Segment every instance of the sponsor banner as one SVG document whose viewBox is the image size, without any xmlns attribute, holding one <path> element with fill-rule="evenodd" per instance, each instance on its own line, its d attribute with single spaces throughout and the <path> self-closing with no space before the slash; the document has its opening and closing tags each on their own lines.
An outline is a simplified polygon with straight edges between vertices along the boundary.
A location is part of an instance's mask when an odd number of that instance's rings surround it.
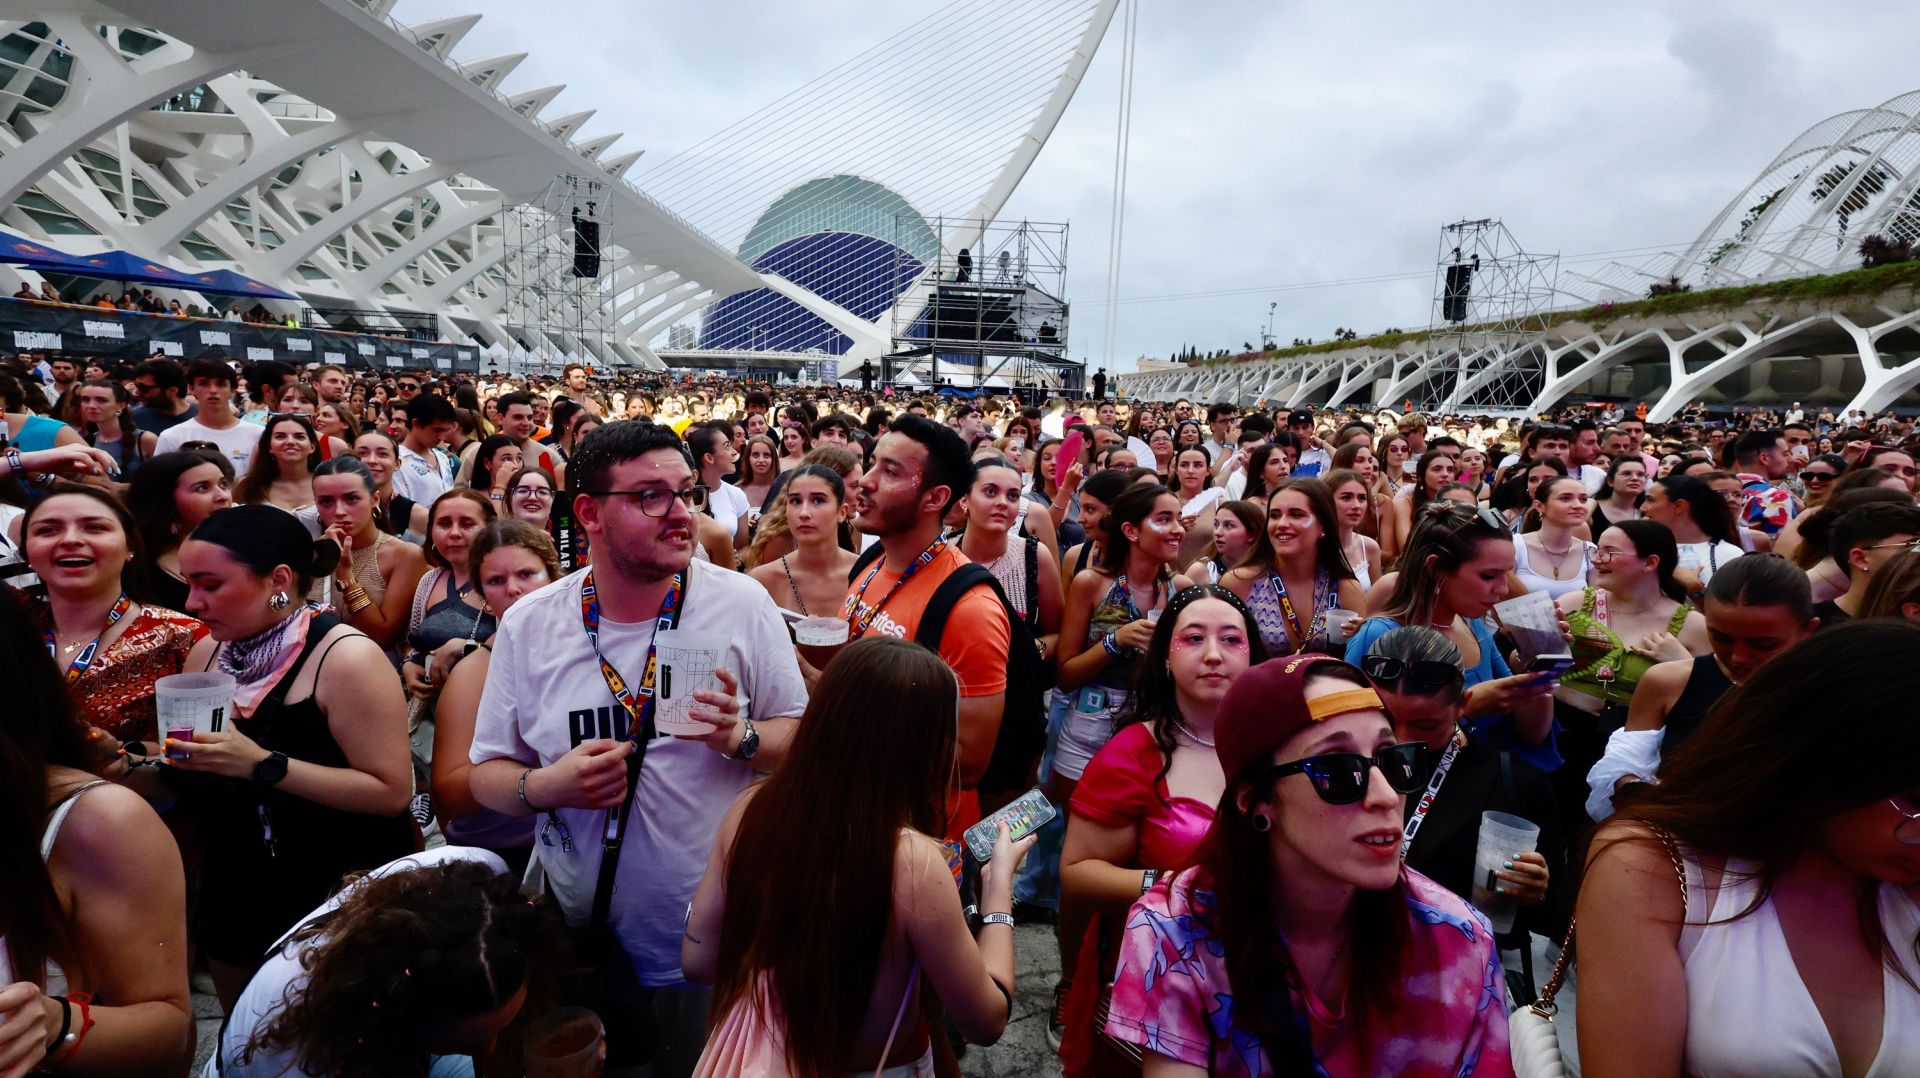
<svg viewBox="0 0 1920 1078">
<path fill-rule="evenodd" d="M 339 366 L 345 366 L 348 361 L 346 354 L 342 352 L 334 351 L 326 351 L 321 354 L 323 362 Z"/>
<path fill-rule="evenodd" d="M 323 355 L 331 362 L 362 368 L 413 366 L 477 373 L 481 364 L 473 346 L 397 340 L 369 335 L 197 319 L 0 299 L 0 340 L 10 340 L 13 350 L 57 351 L 138 361 L 158 353 L 189 361 L 200 357 L 267 359 L 286 354 Z M 412 354 L 414 363 L 398 355 L 382 356 L 397 349 Z"/>
</svg>

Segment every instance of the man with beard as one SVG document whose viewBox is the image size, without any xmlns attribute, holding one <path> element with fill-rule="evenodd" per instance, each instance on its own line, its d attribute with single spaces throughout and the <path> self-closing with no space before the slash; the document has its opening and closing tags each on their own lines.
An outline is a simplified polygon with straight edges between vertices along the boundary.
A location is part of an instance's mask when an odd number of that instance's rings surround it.
<svg viewBox="0 0 1920 1078">
<path fill-rule="evenodd" d="M 936 422 L 909 414 L 897 417 L 875 447 L 872 466 L 848 490 L 861 533 L 876 536 L 885 553 L 868 567 L 858 569 L 850 582 L 845 608 L 853 639 L 876 633 L 913 640 L 928 603 L 944 579 L 968 561 L 957 545 L 942 538 L 942 520 L 949 506 L 968 489 L 972 472 L 968 451 L 957 434 Z M 978 802 L 972 791 L 986 770 L 999 728 L 1005 698 L 1011 629 L 1003 605 L 991 589 L 983 585 L 968 590 L 955 605 L 940 636 L 939 655 L 957 675 L 961 695 L 957 752 L 960 786 L 967 794 L 955 810 L 955 834 L 978 819 Z"/>
<path fill-rule="evenodd" d="M 686 984 L 679 962 L 683 922 L 722 817 L 740 792 L 781 761 L 808 699 L 792 646 L 774 602 L 752 578 L 693 559 L 695 475 L 679 440 L 663 427 L 622 420 L 597 429 L 583 439 L 570 463 L 581 485 L 573 510 L 591 542 L 595 563 L 519 601 L 501 618 L 470 754 L 474 795 L 486 807 L 517 817 L 540 813 L 545 840 L 534 848 L 552 893 L 574 925 L 589 921 L 599 883 L 603 836 L 615 818 L 623 822 L 608 922 L 651 1000 L 666 1047 L 653 1061 L 653 1074 L 687 1075 L 704 1045 L 709 990 Z M 641 738 L 657 680 L 667 701 L 686 695 L 659 678 L 701 668 L 657 669 L 654 634 L 662 627 L 707 634 L 721 642 L 708 688 L 695 691 L 686 717 L 702 730 Z M 633 1034 L 606 1015 L 613 1060 L 628 1065 Z"/>
</svg>

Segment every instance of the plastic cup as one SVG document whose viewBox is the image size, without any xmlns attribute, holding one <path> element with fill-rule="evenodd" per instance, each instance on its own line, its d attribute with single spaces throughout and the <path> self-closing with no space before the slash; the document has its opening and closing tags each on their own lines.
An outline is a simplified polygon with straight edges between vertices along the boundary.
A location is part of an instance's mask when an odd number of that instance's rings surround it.
<svg viewBox="0 0 1920 1078">
<path fill-rule="evenodd" d="M 154 682 L 158 737 L 189 741 L 195 733 L 220 731 L 231 708 L 236 685 L 236 678 L 224 673 L 208 671 L 183 673 L 161 677 Z M 169 753 L 171 759 L 184 759 L 186 753 Z"/>
<path fill-rule="evenodd" d="M 850 627 L 843 618 L 812 616 L 795 622 L 792 628 L 796 645 L 803 658 L 816 669 L 823 670 L 850 639 Z"/>
<path fill-rule="evenodd" d="M 1352 634 L 1345 629 L 1347 623 L 1359 616 L 1357 612 L 1335 607 L 1326 609 L 1324 623 L 1326 637 L 1333 641 L 1344 641 Z"/>
<path fill-rule="evenodd" d="M 1496 932 L 1505 933 L 1512 929 L 1517 911 L 1517 898 L 1493 890 L 1500 883 L 1494 875 L 1517 853 L 1533 852 L 1537 847 L 1541 829 L 1537 824 L 1506 813 L 1490 811 L 1482 813 L 1476 853 L 1471 902 L 1489 918 Z"/>
<path fill-rule="evenodd" d="M 657 664 L 655 727 L 661 733 L 672 735 L 698 734 L 710 731 L 711 725 L 689 717 L 689 711 L 699 705 L 694 694 L 699 691 L 716 688 L 719 680 L 714 672 L 727 648 L 727 639 L 719 634 L 672 629 L 659 631 L 656 636 Z"/>
<path fill-rule="evenodd" d="M 598 1078 L 604 1071 L 606 1050 L 604 1024 L 594 1011 L 579 1007 L 568 1007 L 551 1012 L 530 1024 L 524 1037 L 524 1065 L 527 1078 Z"/>
<path fill-rule="evenodd" d="M 1157 625 L 1165 608 L 1163 607 L 1157 607 L 1145 612 L 1144 618 L 1148 623 Z"/>
</svg>

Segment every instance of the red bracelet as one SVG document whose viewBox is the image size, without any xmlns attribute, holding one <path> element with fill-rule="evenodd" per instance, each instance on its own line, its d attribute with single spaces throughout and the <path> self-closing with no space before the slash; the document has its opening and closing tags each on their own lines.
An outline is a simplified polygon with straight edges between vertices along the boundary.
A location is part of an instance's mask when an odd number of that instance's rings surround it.
<svg viewBox="0 0 1920 1078">
<path fill-rule="evenodd" d="M 91 994 L 87 993 L 70 993 L 67 999 L 81 1009 L 81 1021 L 78 1029 L 74 1034 L 74 1039 L 62 1062 L 70 1061 L 76 1056 L 81 1047 L 88 1032 L 94 1027 L 95 1023 L 90 1014 Z"/>
</svg>

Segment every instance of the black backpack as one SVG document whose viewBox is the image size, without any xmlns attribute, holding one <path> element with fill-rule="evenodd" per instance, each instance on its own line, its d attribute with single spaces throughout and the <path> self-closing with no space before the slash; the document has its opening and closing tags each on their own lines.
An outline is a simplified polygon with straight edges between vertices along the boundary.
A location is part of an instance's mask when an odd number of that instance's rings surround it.
<svg viewBox="0 0 1920 1078">
<path fill-rule="evenodd" d="M 922 613 L 914 640 L 937 655 L 944 627 L 955 605 L 966 592 L 985 584 L 1001 604 L 1010 628 L 1007 680 L 1001 720 L 988 766 L 976 788 L 991 791 L 1022 790 L 1028 785 L 1032 765 L 1045 746 L 1047 720 L 1044 694 L 1052 685 L 1035 644 L 1034 626 L 1037 622 L 1038 602 L 1033 602 L 1034 614 L 1025 619 L 1017 612 L 990 571 L 978 563 L 963 564 L 941 582 Z M 853 580 L 885 553 L 878 541 L 861 553 L 848 577 Z M 1037 540 L 1025 536 L 1028 579 L 1037 581 Z"/>
</svg>

